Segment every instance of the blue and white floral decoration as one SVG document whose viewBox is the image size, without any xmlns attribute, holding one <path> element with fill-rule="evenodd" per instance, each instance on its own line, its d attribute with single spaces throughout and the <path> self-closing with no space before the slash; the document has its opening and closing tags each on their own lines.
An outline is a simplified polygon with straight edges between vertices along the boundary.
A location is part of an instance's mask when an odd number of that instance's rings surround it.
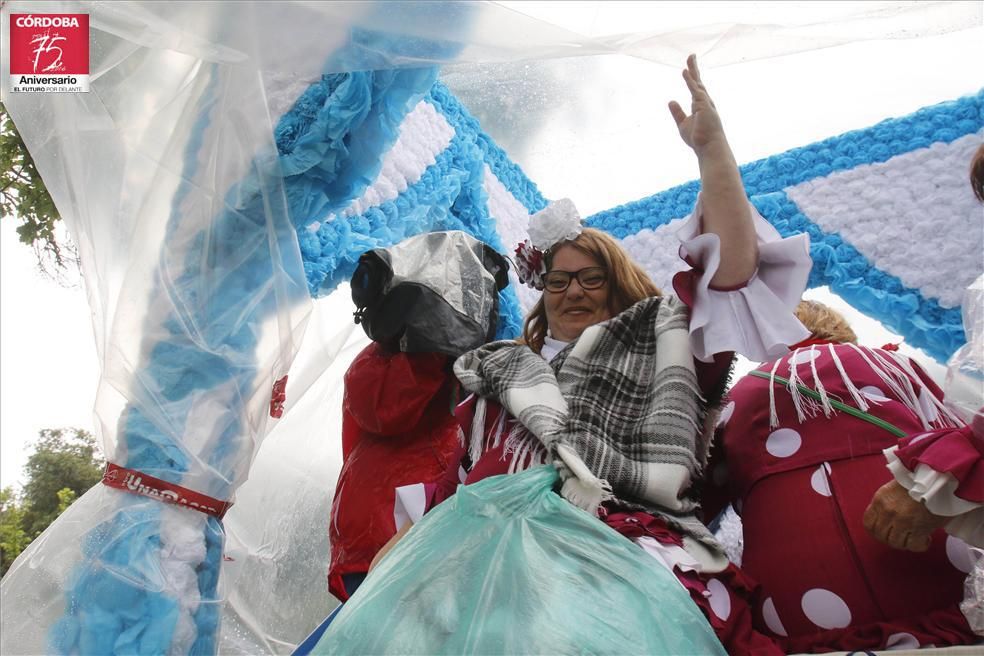
<svg viewBox="0 0 984 656">
<path fill-rule="evenodd" d="M 982 273 L 984 244 L 981 207 L 971 191 L 968 174 L 971 159 L 984 138 L 984 90 L 975 95 L 921 109 L 914 113 L 746 164 L 740 168 L 747 193 L 762 215 L 784 236 L 805 232 L 811 236 L 811 254 L 814 264 L 808 285 L 828 287 L 862 312 L 878 320 L 916 346 L 943 362 L 965 342 L 960 305 L 964 290 Z M 653 196 L 593 215 L 585 223 L 615 235 L 659 284 L 666 287 L 673 273 L 684 266 L 675 257 L 677 224 L 693 210 L 700 182 L 692 181 Z"/>
</svg>

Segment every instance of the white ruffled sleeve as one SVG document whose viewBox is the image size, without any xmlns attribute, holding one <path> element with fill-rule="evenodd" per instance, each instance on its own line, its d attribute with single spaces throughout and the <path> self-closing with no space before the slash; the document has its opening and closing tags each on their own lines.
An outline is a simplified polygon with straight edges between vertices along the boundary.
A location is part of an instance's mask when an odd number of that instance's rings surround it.
<svg viewBox="0 0 984 656">
<path fill-rule="evenodd" d="M 423 483 L 416 483 L 395 488 L 394 511 L 394 523 L 398 531 L 407 523 L 415 524 L 420 521 L 427 510 L 428 500 L 427 490 Z"/>
<path fill-rule="evenodd" d="M 680 243 L 680 256 L 694 266 L 698 274 L 693 282 L 690 327 L 691 347 L 696 358 L 705 362 L 711 361 L 716 353 L 734 351 L 754 361 L 765 361 L 777 358 L 788 352 L 788 346 L 808 338 L 811 333 L 792 314 L 806 286 L 812 263 L 809 253 L 809 237 L 806 233 L 784 238 L 749 204 L 757 236 L 759 255 L 758 267 L 752 278 L 737 289 L 722 290 L 710 288 L 710 281 L 719 268 L 721 255 L 720 240 L 716 233 L 701 234 L 701 201 L 699 197 L 694 211 L 677 232 Z"/>
<path fill-rule="evenodd" d="M 883 451 L 888 462 L 887 466 L 897 482 L 908 491 L 910 497 L 919 502 L 923 503 L 930 512 L 938 516 L 952 517 L 944 527 L 949 534 L 959 538 L 976 547 L 984 547 L 984 504 L 977 503 L 961 498 L 955 493 L 959 483 L 951 473 L 938 471 L 928 465 L 919 463 L 912 472 L 905 466 L 896 453 L 898 447 L 894 446 Z"/>
</svg>

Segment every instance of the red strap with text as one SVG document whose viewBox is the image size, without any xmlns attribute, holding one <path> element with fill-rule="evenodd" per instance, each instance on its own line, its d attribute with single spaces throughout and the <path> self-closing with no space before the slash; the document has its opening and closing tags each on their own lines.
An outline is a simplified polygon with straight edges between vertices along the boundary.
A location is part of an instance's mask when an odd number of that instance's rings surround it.
<svg viewBox="0 0 984 656">
<path fill-rule="evenodd" d="M 165 502 L 184 506 L 221 519 L 233 503 L 222 501 L 132 469 L 128 469 L 108 462 L 102 481 L 107 486 Z"/>
</svg>

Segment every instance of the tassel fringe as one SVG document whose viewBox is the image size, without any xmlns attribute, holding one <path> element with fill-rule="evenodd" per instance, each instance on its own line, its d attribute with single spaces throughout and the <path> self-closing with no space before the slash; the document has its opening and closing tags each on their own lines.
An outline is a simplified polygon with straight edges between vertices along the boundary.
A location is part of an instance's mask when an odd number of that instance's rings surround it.
<svg viewBox="0 0 984 656">
<path fill-rule="evenodd" d="M 474 415 L 472 421 L 469 448 L 469 456 L 473 464 L 478 462 L 484 450 L 485 422 L 486 416 L 487 400 L 483 397 L 479 397 L 476 403 Z"/>
<path fill-rule="evenodd" d="M 782 359 L 778 359 L 774 364 L 770 373 L 769 395 L 770 415 L 770 428 L 775 429 L 779 427 L 779 422 L 777 413 L 775 396 L 776 382 L 775 378 L 777 369 Z"/>
<path fill-rule="evenodd" d="M 848 376 L 836 352 L 836 350 L 832 344 L 828 344 L 828 351 L 837 369 L 841 376 L 842 381 L 849 392 L 857 407 L 863 411 L 867 411 L 870 407 L 864 396 L 860 392 Z"/>
<path fill-rule="evenodd" d="M 571 472 L 571 476 L 564 481 L 561 491 L 562 496 L 577 507 L 596 516 L 601 503 L 613 498 L 611 486 L 607 481 L 598 478 L 593 475 L 578 455 L 567 445 L 561 444 L 557 446 L 557 455 Z"/>
<path fill-rule="evenodd" d="M 826 418 L 830 417 L 833 411 L 829 397 L 816 370 L 816 360 L 819 353 L 815 351 L 816 346 L 811 344 L 810 349 L 811 354 L 815 353 L 815 355 L 811 360 L 810 364 L 815 388 L 821 398 L 821 405 L 823 413 Z"/>
</svg>

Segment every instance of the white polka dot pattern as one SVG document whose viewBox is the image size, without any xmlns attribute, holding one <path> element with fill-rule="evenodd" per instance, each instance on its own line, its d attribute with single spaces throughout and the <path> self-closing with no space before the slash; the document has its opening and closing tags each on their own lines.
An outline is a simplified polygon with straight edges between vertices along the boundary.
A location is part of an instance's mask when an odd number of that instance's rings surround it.
<svg viewBox="0 0 984 656">
<path fill-rule="evenodd" d="M 891 634 L 886 640 L 885 649 L 890 650 L 913 649 L 919 649 L 921 645 L 917 639 L 912 634 L 905 632 Z"/>
<path fill-rule="evenodd" d="M 799 365 L 804 364 L 808 364 L 821 356 L 821 352 L 817 350 L 806 349 L 802 349 L 797 351 L 794 355 L 790 357 L 789 363 L 790 365 L 795 364 Z"/>
<path fill-rule="evenodd" d="M 773 599 L 770 597 L 765 600 L 762 609 L 763 619 L 770 630 L 777 635 L 788 637 L 788 633 L 781 621 L 776 610 Z"/>
<path fill-rule="evenodd" d="M 884 395 L 884 394 L 880 388 L 873 386 L 865 386 L 858 391 L 869 400 L 877 402 L 886 402 L 891 400 Z"/>
<path fill-rule="evenodd" d="M 731 607 L 731 603 L 730 594 L 726 586 L 717 579 L 711 579 L 707 585 L 707 589 L 710 594 L 709 602 L 713 613 L 722 621 L 726 621 L 730 615 Z"/>
<path fill-rule="evenodd" d="M 973 560 L 970 548 L 965 541 L 953 536 L 948 536 L 946 542 L 946 551 L 947 557 L 953 566 L 964 573 L 970 573 L 973 567 Z"/>
<path fill-rule="evenodd" d="M 833 592 L 820 588 L 814 588 L 804 594 L 801 601 L 802 610 L 808 619 L 817 626 L 823 629 L 834 629 L 847 627 L 851 621 L 851 612 L 844 600 Z"/>
<path fill-rule="evenodd" d="M 812 489 L 817 493 L 823 496 L 828 497 L 832 495 L 828 477 L 828 474 L 831 470 L 829 463 L 824 463 L 816 469 L 812 475 L 810 480 Z"/>
<path fill-rule="evenodd" d="M 796 453 L 800 448 L 802 444 L 802 439 L 799 433 L 793 429 L 785 428 L 781 428 L 771 433 L 766 441 L 766 450 L 772 455 L 778 458 L 783 458 L 788 457 Z"/>
</svg>

